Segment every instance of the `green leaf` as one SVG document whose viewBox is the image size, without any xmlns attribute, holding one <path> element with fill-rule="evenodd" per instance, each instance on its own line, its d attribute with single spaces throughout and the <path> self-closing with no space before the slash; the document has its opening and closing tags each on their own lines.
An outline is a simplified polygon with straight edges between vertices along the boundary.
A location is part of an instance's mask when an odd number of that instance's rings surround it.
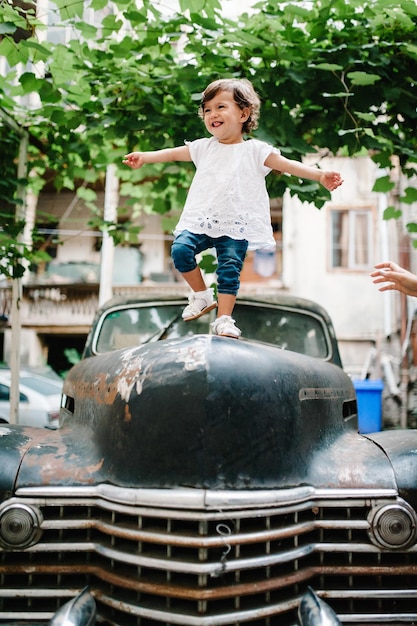
<svg viewBox="0 0 417 626">
<path fill-rule="evenodd" d="M 408 232 L 413 233 L 417 233 L 417 224 L 413 222 L 409 222 L 411 223 L 406 224 L 406 228 Z"/>
<path fill-rule="evenodd" d="M 391 181 L 389 176 L 384 176 L 377 179 L 374 184 L 372 191 L 380 193 L 387 193 L 392 190 L 395 186 L 395 183 Z"/>
<path fill-rule="evenodd" d="M 390 206 L 385 209 L 383 213 L 383 219 L 385 220 L 394 219 L 398 219 L 402 216 L 402 211 L 395 208 L 396 207 Z"/>
<path fill-rule="evenodd" d="M 29 59 L 28 50 L 15 43 L 12 39 L 8 37 L 4 37 L 0 42 L 0 58 L 1 56 L 5 57 L 8 63 L 11 67 L 15 66 L 21 63 L 25 64 Z"/>
<path fill-rule="evenodd" d="M 119 31 L 123 24 L 121 20 L 119 19 L 114 15 L 107 15 L 102 21 L 102 26 L 104 31 L 105 29 L 107 36 L 109 32 L 115 32 Z"/>
<path fill-rule="evenodd" d="M 68 120 L 66 113 L 60 108 L 55 108 L 50 115 L 51 122 L 59 126 L 61 125 L 64 126 L 67 124 L 67 118 Z"/>
<path fill-rule="evenodd" d="M 215 273 L 218 264 L 217 261 L 216 257 L 209 253 L 204 253 L 206 254 L 203 254 L 200 262 L 199 263 L 199 267 L 204 271 L 207 273 Z"/>
<path fill-rule="evenodd" d="M 355 117 L 364 121 L 373 123 L 377 118 L 377 116 L 372 112 L 368 113 L 364 113 L 356 111 L 354 113 Z"/>
<path fill-rule="evenodd" d="M 392 166 L 391 153 L 388 151 L 381 151 L 371 156 L 372 160 L 379 165 L 381 169 L 387 168 L 391 168 Z"/>
<path fill-rule="evenodd" d="M 201 26 L 205 29 L 215 31 L 218 29 L 219 24 L 215 19 L 206 17 L 198 13 L 192 13 L 190 16 L 192 22 Z"/>
<path fill-rule="evenodd" d="M 400 197 L 400 201 L 407 204 L 412 204 L 417 201 L 417 189 L 413 187 L 408 187 L 404 189 L 404 195 Z"/>
<path fill-rule="evenodd" d="M 343 66 L 333 63 L 321 63 L 317 64 L 310 64 L 309 67 L 333 72 L 341 71 L 343 70 Z"/>
<path fill-rule="evenodd" d="M 91 189 L 84 187 L 78 187 L 76 191 L 77 196 L 87 202 L 95 202 L 97 198 L 97 195 L 95 191 Z"/>
<path fill-rule="evenodd" d="M 91 4 L 90 4 L 92 9 L 98 11 L 104 9 L 107 5 L 108 7 L 108 1 L 106 0 L 91 0 Z"/>
<path fill-rule="evenodd" d="M 387 15 L 391 18 L 393 22 L 399 22 L 404 28 L 411 29 L 415 28 L 415 24 L 414 24 L 412 19 L 408 16 L 406 14 L 400 7 L 395 7 L 395 9 L 386 8 L 385 11 Z"/>
<path fill-rule="evenodd" d="M 2 1 L 1 6 L 0 19 L 3 24 L 13 24 L 17 28 L 26 29 L 27 23 L 24 14 L 18 10 L 17 6 L 13 6 L 13 4 L 8 2 Z M 34 14 L 32 9 L 27 12 L 28 19 Z"/>
<path fill-rule="evenodd" d="M 88 40 L 96 37 L 98 29 L 94 26 L 85 22 L 80 22 L 82 23 L 77 23 L 77 30 L 81 33 L 84 38 Z"/>
<path fill-rule="evenodd" d="M 25 73 L 20 76 L 19 81 L 23 87 L 24 93 L 29 93 L 33 91 L 36 91 L 38 86 L 38 80 L 36 76 L 32 73 L 28 72 Z"/>
<path fill-rule="evenodd" d="M 31 38 L 21 42 L 22 47 L 28 48 L 33 62 L 46 61 L 50 59 L 51 52 L 48 46 L 42 45 Z"/>
<path fill-rule="evenodd" d="M 417 58 L 417 45 L 416 45 L 409 43 L 405 43 L 405 47 L 408 54 L 409 54 L 415 58 Z"/>
<path fill-rule="evenodd" d="M 365 86 L 374 84 L 382 78 L 379 75 L 366 73 L 367 72 L 362 72 L 351 72 L 346 75 L 351 80 L 353 85 Z"/>
<path fill-rule="evenodd" d="M 16 25 L 10 22 L 3 22 L 5 23 L 0 23 L 0 35 L 5 35 L 14 33 L 16 30 Z"/>
<path fill-rule="evenodd" d="M 142 24 L 147 22 L 147 13 L 139 10 L 129 10 L 124 13 L 125 18 L 131 22 L 133 24 Z"/>
<path fill-rule="evenodd" d="M 84 0 L 53 0 L 59 10 L 60 14 L 62 20 L 70 20 L 77 17 L 81 19 L 83 17 L 84 5 Z"/>
<path fill-rule="evenodd" d="M 205 8 L 205 4 L 206 4 L 205 0 L 180 0 L 180 8 L 182 12 L 184 12 L 189 9 L 190 13 L 197 13 L 201 12 Z"/>
<path fill-rule="evenodd" d="M 67 46 L 57 45 L 54 50 L 49 66 L 51 72 L 53 77 L 53 82 L 56 87 L 65 87 L 73 81 L 75 75 L 74 64 L 76 60 Z"/>
<path fill-rule="evenodd" d="M 50 256 L 47 252 L 42 250 L 37 250 L 39 251 L 34 251 L 30 257 L 31 264 L 32 263 L 36 263 L 47 262 L 51 260 Z"/>
<path fill-rule="evenodd" d="M 51 83 L 46 80 L 42 80 L 38 92 L 42 102 L 45 103 L 59 103 L 62 97 L 59 91 L 55 89 Z"/>
<path fill-rule="evenodd" d="M 67 97 L 69 101 L 77 104 L 81 108 L 86 104 L 90 102 L 91 98 L 91 94 L 89 86 L 81 82 L 78 84 L 72 84 L 68 86 L 68 93 Z"/>
</svg>

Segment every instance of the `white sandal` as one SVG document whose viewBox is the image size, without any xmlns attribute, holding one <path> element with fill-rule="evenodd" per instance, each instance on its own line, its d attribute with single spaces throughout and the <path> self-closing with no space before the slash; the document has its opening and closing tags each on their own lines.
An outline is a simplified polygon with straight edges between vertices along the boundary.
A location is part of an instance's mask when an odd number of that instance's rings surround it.
<svg viewBox="0 0 417 626">
<path fill-rule="evenodd" d="M 213 334 L 220 336 L 224 336 L 238 339 L 241 335 L 241 331 L 235 324 L 235 320 L 233 320 L 231 316 L 223 315 L 215 320 L 211 325 L 213 330 Z"/>
<path fill-rule="evenodd" d="M 191 293 L 188 299 L 189 303 L 182 312 L 182 318 L 186 321 L 190 321 L 196 319 L 217 307 L 217 303 L 214 299 L 214 293 L 212 288 L 209 288 L 204 291 Z"/>
</svg>

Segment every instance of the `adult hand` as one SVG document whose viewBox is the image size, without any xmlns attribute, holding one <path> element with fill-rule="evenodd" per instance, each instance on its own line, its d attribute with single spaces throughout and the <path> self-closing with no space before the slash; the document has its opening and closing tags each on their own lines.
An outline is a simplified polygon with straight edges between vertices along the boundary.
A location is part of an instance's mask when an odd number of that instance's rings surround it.
<svg viewBox="0 0 417 626">
<path fill-rule="evenodd" d="M 417 296 L 417 276 L 411 272 L 405 269 L 393 262 L 383 262 L 375 265 L 375 270 L 370 275 L 373 279 L 374 284 L 385 283 L 378 289 L 381 291 L 396 290 L 407 295 L 413 296 Z"/>
</svg>

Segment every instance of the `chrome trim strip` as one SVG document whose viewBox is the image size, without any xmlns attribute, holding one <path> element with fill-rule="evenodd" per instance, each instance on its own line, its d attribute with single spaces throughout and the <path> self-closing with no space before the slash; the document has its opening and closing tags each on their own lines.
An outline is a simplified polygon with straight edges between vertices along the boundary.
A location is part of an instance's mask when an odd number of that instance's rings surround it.
<svg viewBox="0 0 417 626">
<path fill-rule="evenodd" d="M 112 524 L 90 516 L 87 520 L 83 518 L 70 520 L 59 518 L 59 519 L 43 521 L 41 527 L 43 531 L 51 530 L 94 529 L 114 537 L 120 537 L 132 541 L 142 541 L 159 544 L 199 548 L 206 548 L 224 546 L 226 539 L 224 535 L 214 533 L 196 537 L 176 534 L 167 530 L 159 532 L 153 531 L 128 529 L 118 524 Z M 316 530 L 327 530 L 331 529 L 338 530 L 369 530 L 369 523 L 365 520 L 345 520 L 345 519 L 325 521 L 319 519 L 306 523 L 293 524 L 276 529 L 242 533 L 236 532 L 227 535 L 227 540 L 227 544 L 234 545 L 248 543 L 258 543 L 305 535 Z"/>
<path fill-rule="evenodd" d="M 412 613 L 408 614 L 400 613 L 378 614 L 374 613 L 370 614 L 361 614 L 339 614 L 338 617 L 342 624 L 356 623 L 365 624 L 372 624 L 378 626 L 384 623 L 388 623 L 392 626 L 399 626 L 405 623 L 410 624 L 414 624 L 417 619 L 417 613 Z"/>
<path fill-rule="evenodd" d="M 309 500 L 313 500 L 316 505 L 318 500 L 337 500 L 335 506 L 340 507 L 343 501 L 355 499 L 364 500 L 383 498 L 394 498 L 398 496 L 398 492 L 394 489 L 389 488 L 385 489 L 316 489 L 312 487 L 301 487 L 290 489 L 266 490 L 244 490 L 240 491 L 226 490 L 213 490 L 178 488 L 170 489 L 145 489 L 123 488 L 107 484 L 100 484 L 95 486 L 65 487 L 21 487 L 16 492 L 16 496 L 21 497 L 54 498 L 62 498 L 69 502 L 75 498 L 100 498 L 110 502 L 128 506 L 131 510 L 133 506 L 160 507 L 167 509 L 188 509 L 207 510 L 257 508 L 261 506 L 279 507 L 290 504 L 304 503 Z"/>
<path fill-rule="evenodd" d="M 296 597 L 288 601 L 271 605 L 265 605 L 260 608 L 254 609 L 230 612 L 226 614 L 213 615 L 207 616 L 192 616 L 165 611 L 159 611 L 133 605 L 120 601 L 116 601 L 106 596 L 101 596 L 100 601 L 109 606 L 123 611 L 127 614 L 157 620 L 163 623 L 175 624 L 179 626 L 225 626 L 247 621 L 251 619 L 255 619 L 266 618 L 270 616 L 276 616 L 294 609 L 298 607 L 300 598 Z"/>
<path fill-rule="evenodd" d="M 229 572 L 259 568 L 285 563 L 290 563 L 314 553 L 358 553 L 379 554 L 380 550 L 372 544 L 336 543 L 311 543 L 301 547 L 273 554 L 240 559 L 231 557 L 230 560 L 196 563 L 189 561 L 181 561 L 133 554 L 106 547 L 90 542 L 72 543 L 39 543 L 25 550 L 26 552 L 41 553 L 59 552 L 66 553 L 78 552 L 82 553 L 93 552 L 108 559 L 137 566 L 171 572 L 202 575 L 203 574 L 217 577 L 222 574 Z M 417 553 L 417 545 L 408 551 L 412 553 Z"/>
<path fill-rule="evenodd" d="M 45 598 L 66 598 L 70 599 L 75 597 L 80 592 L 80 588 L 61 588 L 57 589 L 51 588 L 19 588 L 18 597 L 27 598 L 36 598 L 40 597 Z M 16 598 L 17 594 L 16 588 L 0 588 L 0 598 Z"/>
<path fill-rule="evenodd" d="M 0 612 L 0 620 L 8 619 L 12 619 L 14 624 L 15 620 L 21 625 L 22 621 L 27 620 L 31 623 L 35 623 L 36 625 L 36 620 L 50 620 L 53 616 L 53 612 L 33 612 L 19 611 L 19 613 L 13 612 Z M 2 626 L 8 626 L 7 624 Z"/>
<path fill-rule="evenodd" d="M 216 577 L 223 573 L 269 566 L 276 564 L 290 562 L 304 557 L 314 552 L 317 544 L 311 544 L 291 550 L 283 552 L 243 559 L 234 559 L 222 561 L 214 561 L 210 563 L 194 563 L 190 561 L 182 561 L 136 555 L 127 552 L 123 552 L 89 542 L 67 544 L 63 543 L 39 543 L 27 549 L 26 552 L 42 553 L 55 552 L 67 553 L 78 552 L 94 552 L 110 560 L 132 565 L 171 572 L 200 575 L 204 574 Z M 377 551 L 377 547 L 371 546 L 371 551 Z"/>
<path fill-rule="evenodd" d="M 398 589 L 360 589 L 352 588 L 349 592 L 340 588 L 336 591 L 330 590 L 320 590 L 315 593 L 324 599 L 331 599 L 333 598 L 338 599 L 365 598 L 385 599 L 390 598 L 403 598 L 401 599 L 417 598 L 417 589 L 406 589 L 402 590 Z"/>
</svg>

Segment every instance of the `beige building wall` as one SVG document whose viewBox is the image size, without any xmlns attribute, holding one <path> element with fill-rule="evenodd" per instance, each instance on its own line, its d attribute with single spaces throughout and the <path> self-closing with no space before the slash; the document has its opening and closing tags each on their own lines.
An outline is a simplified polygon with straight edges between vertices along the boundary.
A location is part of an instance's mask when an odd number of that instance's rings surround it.
<svg viewBox="0 0 417 626">
<path fill-rule="evenodd" d="M 326 308 L 332 318 L 344 357 L 344 364 L 354 372 L 360 370 L 372 346 L 398 332 L 400 311 L 398 294 L 391 292 L 381 294 L 369 276 L 374 264 L 383 260 L 399 260 L 398 224 L 395 220 L 383 221 L 382 216 L 387 204 L 386 195 L 372 192 L 375 179 L 381 175 L 374 164 L 368 157 L 358 158 L 327 158 L 320 164 L 323 168 L 340 170 L 345 183 L 332 194 L 331 201 L 319 210 L 311 205 L 302 204 L 297 198 L 286 197 L 284 203 L 283 226 L 283 284 L 293 294 L 314 300 Z M 331 208 L 370 209 L 372 214 L 371 259 L 369 266 L 359 269 L 331 268 L 330 213 Z"/>
</svg>

